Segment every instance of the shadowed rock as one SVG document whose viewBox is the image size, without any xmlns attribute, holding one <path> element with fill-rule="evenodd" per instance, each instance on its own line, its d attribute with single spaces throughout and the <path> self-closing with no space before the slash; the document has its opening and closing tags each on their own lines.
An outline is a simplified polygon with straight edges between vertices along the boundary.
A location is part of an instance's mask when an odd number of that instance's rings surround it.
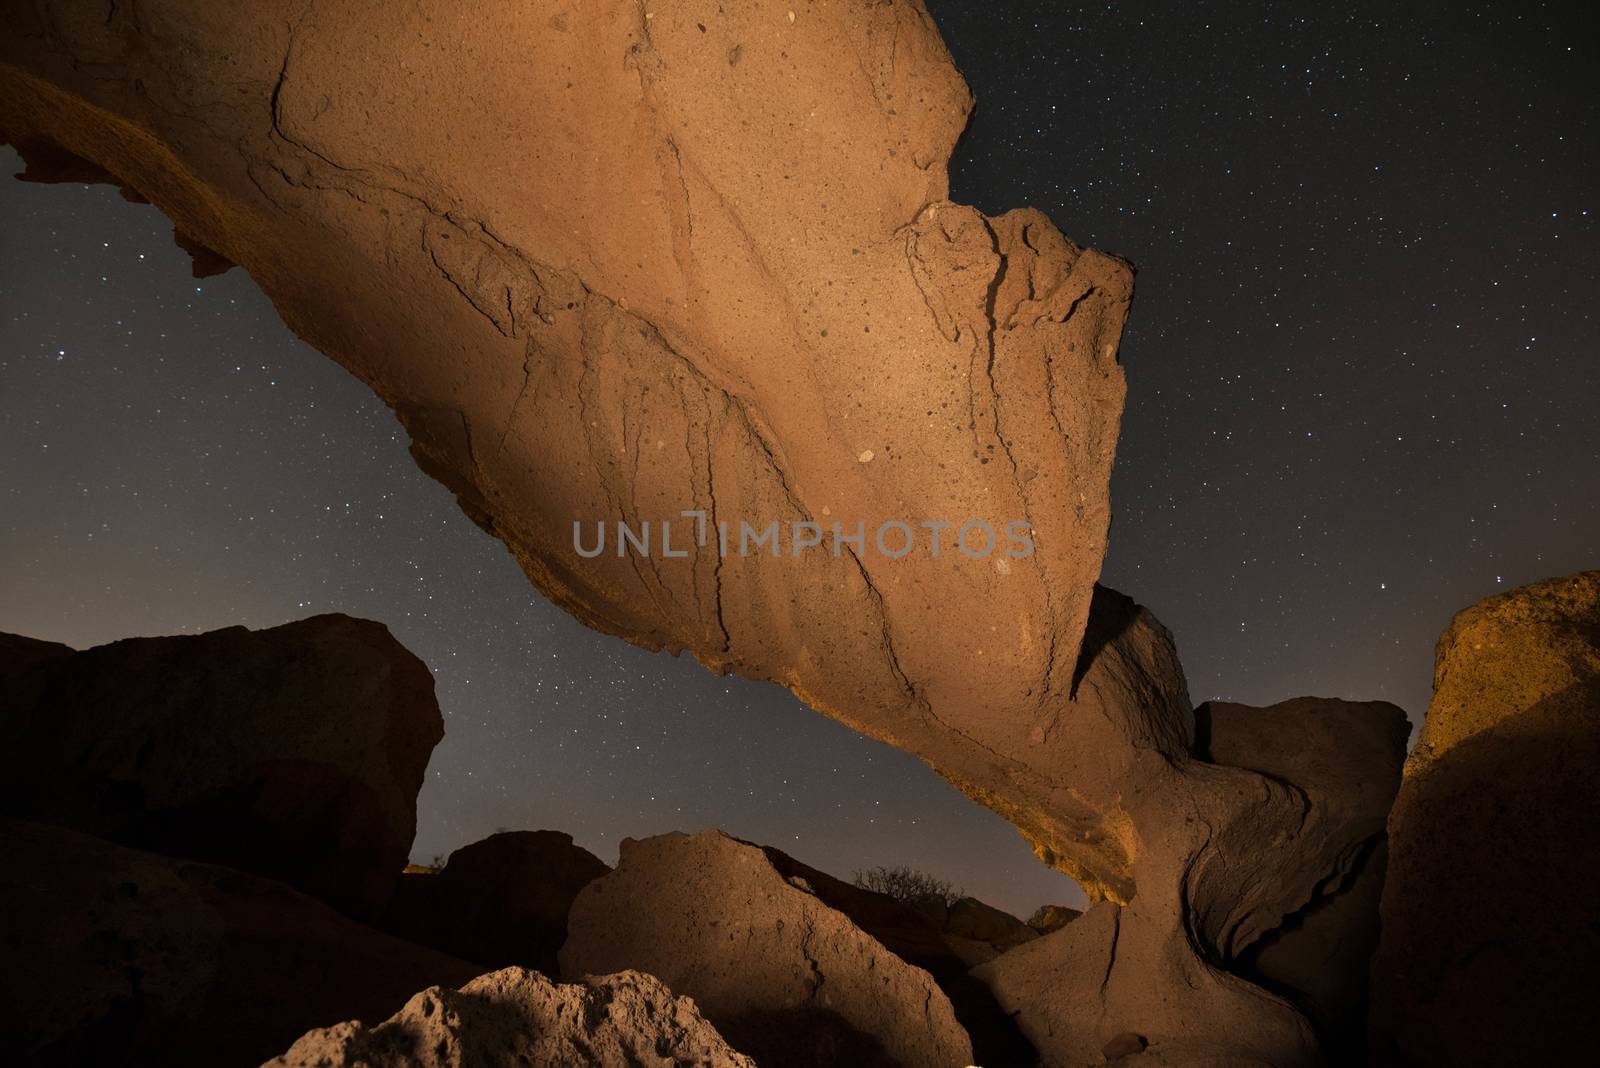
<svg viewBox="0 0 1600 1068">
<path fill-rule="evenodd" d="M 1082 910 L 1060 905 L 1045 905 L 1036 910 L 1027 922 L 1030 927 L 1041 934 L 1051 933 L 1065 926 L 1082 915 Z"/>
<path fill-rule="evenodd" d="M 1389 820 L 1389 874 L 1382 896 L 1382 937 L 1373 968 L 1374 1063 L 1461 1067 L 1570 1063 L 1591 1045 L 1592 982 L 1600 956 L 1600 931 L 1593 902 L 1600 877 L 1600 597 L 1600 570 L 1522 587 L 1480 602 L 1457 615 L 1438 643 L 1432 701 Z"/>
<path fill-rule="evenodd" d="M 979 942 L 989 946 L 998 954 L 1038 937 L 1039 933 L 1015 917 L 974 898 L 966 897 L 958 900 L 950 906 L 945 929 L 948 936 Z"/>
<path fill-rule="evenodd" d="M 415 803 L 430 753 L 444 733 L 429 670 L 380 623 L 328 614 L 256 632 L 234 627 L 201 635 L 128 639 L 76 653 L 12 637 L 1 644 L 0 730 L 9 743 L 0 754 L 0 811 L 23 818 L 63 824 L 139 848 L 219 863 L 283 880 L 355 914 L 372 915 L 385 901 L 404 864 L 415 832 Z"/>
<path fill-rule="evenodd" d="M 1213 1057 L 1286 1066 L 1315 1064 L 1321 1047 L 1295 1003 L 1321 1004 L 1305 991 L 1270 992 L 1252 983 L 1255 948 L 1271 935 L 1296 945 L 1290 929 L 1305 909 L 1345 886 L 1379 835 L 1405 741 L 1405 716 L 1392 705 L 1300 699 L 1266 709 L 1213 705 L 1201 709 L 1198 732 L 1170 636 L 1149 613 L 1111 591 L 1103 591 L 1105 640 L 1082 670 L 1077 702 L 1101 711 L 1094 729 L 1103 733 L 1102 753 L 1121 754 L 1124 762 L 1078 780 L 1120 790 L 1116 797 L 1082 796 L 1087 803 L 1122 815 L 1121 829 L 1138 892 L 1123 909 L 1105 901 L 1059 930 L 1012 950 L 973 970 L 1017 1020 L 1048 1066 L 1095 1063 L 1106 1044 L 1126 1032 L 1142 1036 L 1149 1043 L 1143 1057 Z M 1360 998 L 1360 969 L 1319 976 L 1318 998 Z M 1339 924 L 1361 932 L 1368 919 L 1358 915 Z"/>
<path fill-rule="evenodd" d="M 957 1019 L 971 1040 L 975 1064 L 1023 1067 L 1034 1063 L 1037 1056 L 1012 1019 L 1000 1009 L 988 987 L 968 975 L 972 962 L 943 930 L 949 915 L 942 896 L 931 896 L 906 904 L 891 896 L 850 884 L 802 863 L 771 846 L 761 846 L 763 852 L 779 874 L 800 889 L 813 893 L 823 904 L 844 914 L 850 921 L 904 961 L 929 973 L 950 1001 Z M 987 960 L 996 951 L 988 946 Z"/>
<path fill-rule="evenodd" d="M 1302 792 L 1306 814 L 1301 834 L 1318 826 L 1337 829 L 1344 846 L 1330 856 L 1330 867 L 1305 903 L 1256 943 L 1242 950 L 1233 970 L 1289 998 L 1308 1014 L 1330 1054 L 1359 1059 L 1367 1010 L 1368 968 L 1378 940 L 1378 898 L 1384 882 L 1385 825 L 1400 779 L 1410 725 L 1401 709 L 1385 702 L 1362 703 L 1320 698 L 1296 698 L 1264 708 L 1215 701 L 1197 708 L 1197 753 L 1214 763 L 1253 770 Z M 1276 848 L 1280 841 L 1275 837 L 1262 840 L 1262 848 Z"/>
<path fill-rule="evenodd" d="M 381 926 L 392 933 L 491 968 L 520 965 L 553 977 L 559 974 L 556 955 L 565 940 L 570 904 L 582 888 L 611 869 L 573 841 L 570 835 L 553 831 L 501 832 L 455 851 L 439 872 L 406 872 L 398 883 Z"/>
<path fill-rule="evenodd" d="M 8 1063 L 51 1068 L 95 1064 L 245 1068 L 281 1051 L 307 1030 L 343 1018 L 380 1019 L 419 987 L 462 983 L 479 973 L 478 967 L 374 931 L 281 883 L 225 868 L 132 850 L 60 827 L 0 818 L 0 915 L 5 917 L 5 937 L 0 940 L 0 990 Z"/>
<path fill-rule="evenodd" d="M 809 866 L 772 846 L 758 846 L 778 873 L 793 885 L 814 895 L 825 905 L 842 913 L 853 923 L 903 960 L 930 973 L 939 982 L 965 974 L 966 968 L 946 943 L 942 929 L 921 912 L 900 902 L 890 895 L 862 888 Z"/>
<path fill-rule="evenodd" d="M 513 967 L 481 976 L 457 990 L 435 987 L 417 994 L 397 1013 L 374 1027 L 354 1021 L 310 1032 L 263 1068 L 520 1068 L 531 1065 L 571 1068 L 755 1068 L 755 1062 L 731 1049 L 686 997 L 676 997 L 655 977 L 634 972 L 587 978 L 582 984 L 556 985 L 539 973 Z"/>
<path fill-rule="evenodd" d="M 972 1063 L 972 1048 L 947 999 L 929 974 L 906 963 L 794 880 L 786 879 L 762 850 L 713 830 L 693 836 L 670 834 L 640 841 L 624 840 L 618 869 L 586 887 L 574 904 L 560 964 L 565 975 L 599 974 L 632 968 L 656 975 L 675 991 L 689 996 L 730 1042 L 766 1068 L 822 1068 L 829 1065 L 965 1066 Z"/>
</svg>

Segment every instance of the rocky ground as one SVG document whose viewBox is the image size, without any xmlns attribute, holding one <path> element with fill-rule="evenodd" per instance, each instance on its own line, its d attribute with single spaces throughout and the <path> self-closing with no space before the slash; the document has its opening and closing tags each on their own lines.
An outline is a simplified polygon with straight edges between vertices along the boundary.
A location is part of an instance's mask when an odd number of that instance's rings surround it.
<svg viewBox="0 0 1600 1068">
<path fill-rule="evenodd" d="M 1175 952 L 1145 903 L 1102 900 L 1085 913 L 1047 907 L 1028 924 L 973 899 L 900 901 L 837 879 L 779 851 L 710 831 L 625 841 L 615 870 L 556 831 L 505 832 L 457 850 L 440 870 L 405 865 L 422 773 L 441 732 L 427 671 L 377 623 L 327 615 L 264 631 L 131 640 L 81 652 L 17 636 L 0 636 L 0 727 L 8 738 L 0 834 L 7 863 L 0 885 L 9 1059 L 22 1064 L 294 1065 L 818 1065 L 985 1066 L 1561 1063 L 1582 1029 L 1581 992 L 1597 946 L 1590 905 L 1600 813 L 1600 571 L 1500 594 L 1460 614 L 1440 642 L 1434 703 L 1401 778 L 1404 723 L 1391 708 L 1305 698 L 1262 709 L 1216 703 L 1198 708 L 1192 760 L 1205 767 L 1249 767 L 1298 799 L 1303 826 L 1339 826 L 1342 861 L 1311 901 L 1223 962 Z M 346 835 L 364 848 L 340 855 Z"/>
</svg>

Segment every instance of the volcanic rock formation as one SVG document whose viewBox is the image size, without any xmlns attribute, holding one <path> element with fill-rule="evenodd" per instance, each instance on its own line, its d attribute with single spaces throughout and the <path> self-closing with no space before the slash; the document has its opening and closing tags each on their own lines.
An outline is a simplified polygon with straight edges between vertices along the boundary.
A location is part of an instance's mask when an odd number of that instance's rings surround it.
<svg viewBox="0 0 1600 1068">
<path fill-rule="evenodd" d="M 371 1028 L 357 1020 L 308 1033 L 264 1068 L 520 1068 L 531 1065 L 571 1068 L 755 1068 L 755 1061 L 731 1049 L 702 1017 L 690 999 L 676 996 L 652 976 L 631 972 L 588 978 L 582 984 L 556 985 L 541 974 L 514 967 L 481 976 L 457 990 L 433 987 L 415 995 L 399 1012 Z"/>
<path fill-rule="evenodd" d="M 420 987 L 463 983 L 480 972 L 478 967 L 375 931 L 280 883 L 222 867 L 132 850 L 64 828 L 0 818 L 0 913 L 6 933 L 0 943 L 0 1031 L 7 1063 L 43 1066 L 106 1064 L 185 1066 L 247 1066 L 279 1053 L 311 1026 L 350 1017 L 380 1019 Z"/>
<path fill-rule="evenodd" d="M 1315 827 L 1335 828 L 1345 844 L 1312 897 L 1282 925 L 1242 952 L 1236 971 L 1294 1000 L 1317 1026 L 1328 1050 L 1353 1057 L 1362 1049 L 1367 1006 L 1367 973 L 1378 936 L 1377 902 L 1385 874 L 1385 823 L 1399 785 L 1410 725 L 1401 709 L 1387 703 L 1299 697 L 1264 708 L 1214 701 L 1197 708 L 1197 751 L 1213 763 L 1250 769 L 1302 792 L 1306 811 L 1300 835 Z M 1275 839 L 1264 839 L 1264 848 L 1275 848 Z"/>
<path fill-rule="evenodd" d="M 1482 601 L 1457 615 L 1437 646 L 1433 698 L 1389 820 L 1390 863 L 1382 898 L 1382 937 L 1372 970 L 1376 1062 L 1466 1068 L 1511 1064 L 1558 1064 L 1581 1058 L 1592 1041 L 1592 987 L 1600 956 L 1595 880 L 1600 848 L 1600 576 L 1598 570 L 1522 587 Z"/>
<path fill-rule="evenodd" d="M 611 870 L 593 854 L 574 844 L 571 835 L 548 830 L 501 832 L 452 852 L 445 866 L 437 872 L 408 872 L 401 877 L 380 926 L 392 933 L 491 968 L 520 965 L 553 977 L 559 975 L 557 953 L 566 939 L 569 909 L 580 889 Z"/>
<path fill-rule="evenodd" d="M 1017 918 L 973 898 L 966 897 L 958 900 L 949 907 L 945 928 L 947 938 L 964 944 L 982 946 L 986 951 L 983 959 L 989 959 L 1038 937 L 1039 933 Z"/>
<path fill-rule="evenodd" d="M 991 959 L 1000 951 L 985 943 L 964 942 L 946 932 L 948 912 L 943 898 L 927 898 L 911 903 L 849 883 L 807 865 L 771 846 L 761 847 L 770 864 L 792 885 L 815 895 L 826 906 L 837 911 L 903 961 L 928 972 L 949 999 L 957 1019 L 971 1040 L 974 1062 L 981 1065 L 1014 1066 L 1033 1065 L 1037 1056 L 1011 1017 L 1002 1011 L 987 987 L 968 973 L 974 958 Z M 982 947 L 982 954 L 971 953 L 972 947 Z"/>
<path fill-rule="evenodd" d="M 1302 910 L 1325 911 L 1335 938 L 1371 940 L 1370 916 L 1319 907 L 1343 894 L 1380 840 L 1406 737 L 1405 715 L 1392 705 L 1302 699 L 1263 709 L 1218 704 L 1202 708 L 1196 750 L 1222 763 L 1206 763 L 1182 751 L 1135 749 L 1145 763 L 1119 780 L 1141 784 L 1124 802 L 1130 829 L 1147 848 L 1134 871 L 1141 891 L 1125 909 L 1102 902 L 1071 923 L 975 969 L 1050 1065 L 1074 1066 L 1095 1061 L 1107 1043 L 1126 1033 L 1140 1036 L 1153 1056 L 1292 1066 L 1317 1064 L 1322 1049 L 1297 1005 L 1328 1016 L 1362 1003 L 1364 984 L 1359 963 L 1340 956 L 1341 969 L 1295 968 L 1314 943 L 1296 932 Z M 1170 643 L 1157 624 L 1141 611 L 1099 655 L 1083 681 L 1104 698 L 1117 683 L 1096 677 L 1100 665 L 1163 660 L 1127 655 L 1147 642 Z M 1287 944 L 1272 958 L 1280 964 L 1267 979 L 1278 995 L 1240 980 L 1240 971 L 1260 980 L 1267 969 L 1258 956 L 1273 939 Z M 1180 692 L 1182 674 L 1165 680 L 1170 692 Z M 1261 852 L 1283 854 L 1269 864 L 1259 860 Z"/>
<path fill-rule="evenodd" d="M 1027 921 L 1028 925 L 1041 934 L 1048 934 L 1060 929 L 1081 916 L 1083 911 L 1068 906 L 1046 905 L 1040 907 Z"/>
<path fill-rule="evenodd" d="M 416 801 L 430 753 L 444 733 L 430 671 L 378 622 L 325 614 L 257 632 L 238 626 L 201 635 L 127 639 L 84 651 L 13 636 L 0 637 L 0 727 L 7 743 L 0 752 L 0 812 L 30 820 L 60 823 L 138 848 L 219 863 L 282 880 L 357 915 L 371 915 L 381 908 L 405 863 L 415 833 Z"/>
<path fill-rule="evenodd" d="M 1357 810 L 1251 769 L 1197 760 L 1193 714 L 1169 636 L 1130 600 L 1096 587 L 1109 522 L 1108 485 L 1125 384 L 1115 354 L 1133 283 L 1127 263 L 1075 245 L 1032 209 L 992 218 L 947 200 L 946 162 L 972 101 L 920 2 L 785 5 L 543 0 L 515 5 L 268 0 L 247 6 L 152 0 L 128 6 L 45 0 L 11 16 L 0 41 L 0 129 L 29 159 L 69 152 L 160 206 L 190 241 L 248 269 L 297 332 L 366 381 L 397 411 L 421 466 L 452 489 L 469 515 L 509 545 L 536 586 L 587 624 L 647 647 L 690 651 L 710 668 L 779 681 L 824 713 L 917 756 L 1020 828 L 1044 862 L 1075 876 L 1101 908 L 999 959 L 1088 939 L 1103 963 L 1144 959 L 1202 1034 L 1242 1034 L 1285 1064 L 1306 1055 L 1305 1025 L 1291 1007 L 1222 971 L 1314 900 L 1370 837 Z M 1103 995 L 1133 987 L 1121 965 L 1074 1004 L 1069 1049 L 1101 1052 Z M 1230 1028 L 1230 1014 L 1256 1012 L 1272 1023 Z"/>
<path fill-rule="evenodd" d="M 769 1068 L 818 1068 L 841 1064 L 915 1067 L 972 1064 L 972 1048 L 948 1001 L 928 973 L 908 965 L 792 879 L 785 878 L 760 848 L 712 831 L 693 836 L 674 834 L 623 842 L 619 867 L 578 894 L 569 921 L 569 938 L 560 955 L 563 973 L 570 976 L 635 969 L 651 973 L 693 1000 L 731 1043 Z"/>
<path fill-rule="evenodd" d="M 822 904 L 843 914 L 854 924 L 904 961 L 928 972 L 943 986 L 947 980 L 966 974 L 966 967 L 949 946 L 943 934 L 942 924 L 936 925 L 921 913 L 886 894 L 862 888 L 814 868 L 771 846 L 759 846 L 770 864 L 790 884 L 814 895 Z"/>
<path fill-rule="evenodd" d="M 27 157 L 66 150 L 132 187 L 172 217 L 189 240 L 247 268 L 296 331 L 378 390 L 411 432 L 418 461 L 514 551 L 537 586 L 588 624 L 651 648 L 688 649 L 709 666 L 782 682 L 820 710 L 925 759 L 975 797 L 1018 818 L 1049 861 L 1125 898 L 1125 857 L 1079 856 L 1087 814 L 1044 808 L 1025 782 L 1040 776 L 1032 747 L 1067 702 L 1109 521 L 1107 490 L 1125 384 L 1115 356 L 1133 274 L 1121 260 L 1075 246 L 1035 210 L 991 218 L 947 201 L 946 163 L 972 101 L 921 4 L 735 5 L 541 2 L 481 8 L 431 0 L 407 6 L 274 0 L 244 6 L 161 0 L 111 10 L 79 0 L 50 0 L 11 13 L 0 49 L 0 129 Z M 778 522 L 782 549 L 741 552 L 743 523 L 760 532 Z M 613 534 L 592 560 L 575 552 L 574 525 Z M 619 521 L 649 532 L 650 554 L 617 550 Z M 1004 529 L 1031 522 L 1032 556 L 1012 557 Z M 793 523 L 816 523 L 825 544 L 795 553 Z"/>
</svg>

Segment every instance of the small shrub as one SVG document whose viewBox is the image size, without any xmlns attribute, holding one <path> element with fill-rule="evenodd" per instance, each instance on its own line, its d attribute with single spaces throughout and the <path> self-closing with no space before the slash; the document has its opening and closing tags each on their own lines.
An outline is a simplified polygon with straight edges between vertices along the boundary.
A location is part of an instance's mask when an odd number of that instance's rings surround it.
<svg viewBox="0 0 1600 1068">
<path fill-rule="evenodd" d="M 853 881 L 856 887 L 885 894 L 904 904 L 911 904 L 921 899 L 932 897 L 941 899 L 947 907 L 966 896 L 964 891 L 948 881 L 905 866 L 888 867 L 880 866 L 854 873 Z"/>
</svg>

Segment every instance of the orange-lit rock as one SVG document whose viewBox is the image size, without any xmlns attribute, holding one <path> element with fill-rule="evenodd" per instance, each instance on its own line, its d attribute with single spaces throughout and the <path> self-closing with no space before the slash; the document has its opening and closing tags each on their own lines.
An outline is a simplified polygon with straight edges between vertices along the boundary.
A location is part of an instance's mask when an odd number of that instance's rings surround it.
<svg viewBox="0 0 1600 1068">
<path fill-rule="evenodd" d="M 67 151 L 93 165 L 54 173 L 108 173 L 160 206 L 190 242 L 250 271 L 294 330 L 373 386 L 410 430 L 419 463 L 457 493 L 466 511 L 510 546 L 540 590 L 590 625 L 648 647 L 690 651 L 711 668 L 780 681 L 824 713 L 921 756 L 986 804 L 1031 809 L 1003 780 L 1030 767 L 1030 746 L 1066 703 L 1109 523 L 1107 489 L 1125 388 L 1115 351 L 1133 286 L 1126 263 L 1073 244 L 1036 210 L 991 218 L 947 200 L 946 164 L 972 100 L 921 4 L 826 4 L 811 8 L 622 3 L 493 5 L 265 2 L 240 7 L 171 0 L 115 10 L 58 0 L 9 18 L 0 47 L 0 130 L 30 158 Z M 1073 853 L 1080 820 L 1041 815 L 1022 822 L 1050 858 L 1094 884 L 1123 877 Z M 737 553 L 742 524 L 784 530 L 783 556 Z M 892 520 L 910 524 L 918 547 L 898 559 L 878 550 L 874 533 Z M 614 554 L 616 522 L 650 525 L 652 556 Z M 967 520 L 990 524 L 997 546 L 978 559 L 955 547 Z M 574 550 L 574 522 L 614 532 L 605 554 L 588 560 Z M 1032 522 L 1032 556 L 1009 558 L 1006 525 Z M 819 523 L 825 544 L 792 556 L 795 523 Z M 707 545 L 695 544 L 685 509 L 707 514 Z M 662 521 L 687 558 L 662 557 Z M 732 552 L 714 552 L 717 523 L 729 524 Z M 866 540 L 832 549 L 833 524 Z M 926 521 L 949 523 L 936 558 Z"/>
<path fill-rule="evenodd" d="M 653 974 L 693 1001 L 731 1044 L 771 1068 L 837 1064 L 916 1067 L 972 1064 L 972 1046 L 949 1001 L 929 973 L 910 965 L 794 879 L 785 877 L 764 850 L 713 830 L 692 836 L 673 834 L 623 842 L 618 869 L 585 887 L 573 905 L 567 942 L 560 955 L 563 973 L 570 977 L 632 969 Z"/>
<path fill-rule="evenodd" d="M 1375 1052 L 1413 1065 L 1462 1067 L 1563 1062 L 1582 1055 L 1591 1033 L 1589 989 L 1600 951 L 1594 908 L 1600 835 L 1600 570 L 1531 584 L 1484 600 L 1457 615 L 1438 643 L 1432 701 L 1389 820 L 1390 871 L 1382 896 L 1382 936 L 1372 971 Z"/>
<path fill-rule="evenodd" d="M 415 995 L 389 1019 L 369 1025 L 358 1019 L 309 1032 L 262 1068 L 521 1068 L 532 1064 L 567 1068 L 754 1068 L 754 1061 L 730 1048 L 687 998 L 676 996 L 652 976 L 631 972 L 588 978 L 582 983 L 556 984 L 537 972 L 511 967 L 483 975 L 457 989 L 433 987 Z"/>
<path fill-rule="evenodd" d="M 1169 634 L 1128 598 L 1096 587 L 1110 519 L 1108 488 L 1125 387 L 1116 349 L 1133 289 L 1129 264 L 1074 244 L 1037 210 L 992 217 L 948 201 L 947 162 L 972 100 L 921 3 L 732 4 L 349 2 L 274 0 L 243 6 L 164 0 L 116 6 L 49 0 L 18 16 L 0 41 L 0 128 L 28 157 L 63 148 L 158 204 L 190 242 L 250 271 L 294 330 L 364 380 L 397 411 L 421 466 L 453 490 L 468 514 L 509 546 L 537 587 L 588 625 L 647 647 L 689 651 L 710 668 L 781 682 L 821 712 L 915 755 L 1023 831 L 1043 862 L 1075 876 L 1093 899 L 1130 904 L 1129 947 L 1143 945 L 1162 982 L 1233 962 L 1307 903 L 1365 836 L 1360 819 L 1334 799 L 1308 824 L 1303 790 L 1246 765 L 1223 767 L 1196 757 L 1193 712 Z M 1240 997 L 1188 1005 L 1170 1017 L 1227 1032 L 1225 1011 L 1256 1011 L 1260 992 L 1231 977 Z M 999 958 L 1104 933 L 1103 909 Z M 1303 1022 L 1291 1017 L 1252 1032 L 1282 1043 L 1285 1062 L 1304 1055 Z M 782 533 L 776 557 L 742 537 L 771 523 Z M 1091 1049 L 1088 1017 L 1073 1020 L 1073 1049 Z M 618 554 L 620 522 L 650 544 Z"/>
</svg>

